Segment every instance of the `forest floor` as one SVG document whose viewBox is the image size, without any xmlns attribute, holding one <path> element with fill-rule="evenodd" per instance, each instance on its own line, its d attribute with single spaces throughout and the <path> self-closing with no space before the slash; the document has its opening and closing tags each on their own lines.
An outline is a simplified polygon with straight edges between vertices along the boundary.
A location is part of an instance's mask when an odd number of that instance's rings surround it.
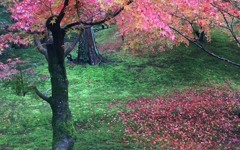
<svg viewBox="0 0 240 150">
<path fill-rule="evenodd" d="M 102 56 L 111 60 L 110 62 L 103 63 L 98 66 L 84 65 L 86 66 L 66 64 L 69 83 L 69 101 L 75 127 L 77 131 L 77 139 L 74 150 L 119 150 L 142 149 L 147 146 L 142 143 L 134 141 L 132 135 L 128 135 L 125 131 L 126 127 L 122 124 L 119 112 L 126 112 L 125 104 L 142 97 L 146 97 L 154 99 L 160 95 L 162 96 L 170 94 L 174 91 L 192 88 L 196 87 L 202 89 L 207 87 L 224 88 L 233 92 L 240 90 L 240 71 L 239 67 L 233 66 L 210 56 L 193 45 L 186 47 L 182 45 L 172 50 L 151 54 L 131 54 L 121 47 L 122 41 L 118 37 L 114 28 L 110 28 L 96 33 L 96 39 L 100 52 Z M 40 99 L 31 91 L 24 96 L 18 96 L 15 94 L 16 90 L 16 82 L 9 82 L 8 86 L 5 81 L 0 81 L 0 90 L 0 150 L 47 150 L 51 149 L 52 130 L 51 127 L 51 110 L 48 104 Z M 23 60 L 28 60 L 30 65 L 36 69 L 36 74 L 32 74 L 32 77 L 39 81 L 41 77 L 48 76 L 47 64 L 42 55 L 34 48 L 27 48 L 23 49 L 12 49 L 0 56 L 1 61 L 5 60 L 9 57 L 19 57 Z M 211 43 L 206 43 L 205 46 L 217 54 L 240 63 L 240 52 L 238 46 L 228 40 L 228 37 L 219 31 L 213 32 L 213 38 Z M 47 77 L 45 81 L 38 82 L 38 87 L 43 92 L 50 88 L 50 81 Z M 23 81 L 27 82 L 30 78 L 26 76 Z"/>
</svg>

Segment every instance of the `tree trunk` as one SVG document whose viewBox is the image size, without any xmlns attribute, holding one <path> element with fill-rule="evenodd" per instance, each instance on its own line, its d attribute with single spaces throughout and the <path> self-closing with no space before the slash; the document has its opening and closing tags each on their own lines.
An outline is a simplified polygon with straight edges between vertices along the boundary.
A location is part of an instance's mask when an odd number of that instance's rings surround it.
<svg viewBox="0 0 240 150">
<path fill-rule="evenodd" d="M 199 35 L 199 41 L 202 42 L 206 42 L 206 39 L 204 31 L 202 31 Z"/>
<path fill-rule="evenodd" d="M 52 95 L 49 100 L 50 105 L 52 110 L 52 125 L 53 133 L 52 150 L 69 150 L 73 148 L 75 140 L 75 130 L 72 121 L 71 112 L 69 108 L 68 99 L 68 83 L 65 66 L 64 61 L 64 47 L 63 49 L 64 41 L 64 33 L 61 29 L 58 23 L 51 24 L 47 22 L 47 27 L 52 33 L 53 39 L 53 43 L 47 45 L 48 59 L 48 65 L 51 78 L 52 91 Z M 52 18 L 48 19 L 51 21 Z"/>
<path fill-rule="evenodd" d="M 51 76 L 52 92 L 52 96 L 50 101 L 50 105 L 52 110 L 52 121 L 53 135 L 52 148 L 55 150 L 68 150 L 72 149 L 74 144 L 75 138 L 74 127 L 72 123 L 71 112 L 69 108 L 68 101 L 68 84 L 65 67 L 64 65 L 64 61 L 59 61 L 59 60 L 56 56 L 58 55 L 57 54 L 54 48 L 53 49 L 49 48 L 51 46 L 48 46 L 49 66 L 49 71 Z M 56 45 L 53 46 L 56 47 Z"/>
<path fill-rule="evenodd" d="M 83 63 L 87 63 L 91 65 L 96 65 L 100 63 L 101 63 L 102 59 L 101 55 L 100 55 L 98 50 L 96 46 L 94 34 L 94 32 L 91 26 L 85 26 L 79 44 L 78 56 L 76 61 L 81 64 Z"/>
</svg>

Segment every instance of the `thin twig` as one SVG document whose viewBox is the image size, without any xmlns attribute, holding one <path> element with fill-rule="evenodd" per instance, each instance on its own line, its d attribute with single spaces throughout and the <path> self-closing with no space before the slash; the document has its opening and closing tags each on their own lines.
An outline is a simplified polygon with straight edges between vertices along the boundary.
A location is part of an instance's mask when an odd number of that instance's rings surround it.
<svg viewBox="0 0 240 150">
<path fill-rule="evenodd" d="M 48 62 L 48 56 L 47 49 L 44 48 L 39 39 L 35 36 L 34 37 L 34 42 L 37 47 L 38 51 L 45 56 L 45 57 Z"/>
<path fill-rule="evenodd" d="M 66 57 L 74 48 L 79 41 L 82 34 L 82 33 L 83 32 L 79 33 L 77 37 L 73 43 L 65 50 L 64 57 Z"/>
</svg>

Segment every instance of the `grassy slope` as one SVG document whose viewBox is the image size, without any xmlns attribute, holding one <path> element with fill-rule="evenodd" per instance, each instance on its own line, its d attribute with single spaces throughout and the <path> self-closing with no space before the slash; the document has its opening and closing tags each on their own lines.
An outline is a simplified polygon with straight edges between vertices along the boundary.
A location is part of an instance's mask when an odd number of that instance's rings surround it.
<svg viewBox="0 0 240 150">
<path fill-rule="evenodd" d="M 194 46 L 187 48 L 183 45 L 173 50 L 160 53 L 141 56 L 136 56 L 128 55 L 121 51 L 112 54 L 104 53 L 103 55 L 115 61 L 106 63 L 97 66 L 72 66 L 67 63 L 67 69 L 70 85 L 69 89 L 70 103 L 74 121 L 76 125 L 78 138 L 75 147 L 76 150 L 108 150 L 112 149 L 116 150 L 125 149 L 141 149 L 141 146 L 130 143 L 125 143 L 123 138 L 127 138 L 124 134 L 121 123 L 117 122 L 118 119 L 117 112 L 123 109 L 123 104 L 138 97 L 145 96 L 154 96 L 157 94 L 187 87 L 197 86 L 204 87 L 209 85 L 216 86 L 223 83 L 228 86 L 234 89 L 240 89 L 238 84 L 240 72 L 239 68 L 220 61 L 214 58 L 209 56 Z M 24 97 L 15 96 L 8 88 L 0 87 L 2 92 L 0 96 L 0 114 L 2 115 L 0 121 L 0 149 L 17 149 L 21 150 L 28 149 L 50 149 L 51 141 L 51 111 L 48 105 L 33 94 L 29 94 Z M 212 43 L 205 45 L 217 53 L 239 62 L 239 58 L 240 52 L 235 44 L 228 42 L 227 37 L 219 32 L 215 32 Z M 27 59 L 34 63 L 41 62 L 36 69 L 47 74 L 47 66 L 43 57 L 34 49 L 28 48 L 29 49 L 13 50 L 0 57 L 1 61 L 13 53 L 23 59 Z M 99 32 L 96 36 L 99 44 L 109 42 L 113 39 L 107 35 L 112 33 L 114 29 L 110 28 Z M 39 86 L 43 91 L 50 87 L 48 80 L 46 83 Z M 113 106 L 110 104 L 118 104 Z"/>
</svg>

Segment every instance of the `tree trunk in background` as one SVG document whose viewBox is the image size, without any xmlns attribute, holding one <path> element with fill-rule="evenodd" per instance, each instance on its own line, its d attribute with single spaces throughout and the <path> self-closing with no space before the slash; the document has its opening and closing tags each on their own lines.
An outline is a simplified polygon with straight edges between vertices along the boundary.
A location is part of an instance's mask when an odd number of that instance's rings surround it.
<svg viewBox="0 0 240 150">
<path fill-rule="evenodd" d="M 75 140 L 75 130 L 72 121 L 71 110 L 70 112 L 68 101 L 68 83 L 65 66 L 64 61 L 64 47 L 63 49 L 64 41 L 64 36 L 65 34 L 60 27 L 60 23 L 56 21 L 56 23 L 52 24 L 50 22 L 52 18 L 49 18 L 47 22 L 47 27 L 52 33 L 53 39 L 53 43 L 47 45 L 48 59 L 48 64 L 51 80 L 52 91 L 52 95 L 49 100 L 50 105 L 52 110 L 52 123 L 53 133 L 52 150 L 70 150 L 73 148 Z"/>
<path fill-rule="evenodd" d="M 81 36 L 81 39 L 79 43 L 78 52 L 78 56 L 76 62 L 81 64 L 83 63 L 87 63 L 91 65 L 96 65 L 100 63 L 101 63 L 102 59 L 101 55 L 100 55 L 98 50 L 96 46 L 94 34 L 94 32 L 91 26 L 85 26 L 83 32 Z"/>
<path fill-rule="evenodd" d="M 204 31 L 202 31 L 199 35 L 199 41 L 202 42 L 206 42 L 206 39 Z"/>
</svg>

